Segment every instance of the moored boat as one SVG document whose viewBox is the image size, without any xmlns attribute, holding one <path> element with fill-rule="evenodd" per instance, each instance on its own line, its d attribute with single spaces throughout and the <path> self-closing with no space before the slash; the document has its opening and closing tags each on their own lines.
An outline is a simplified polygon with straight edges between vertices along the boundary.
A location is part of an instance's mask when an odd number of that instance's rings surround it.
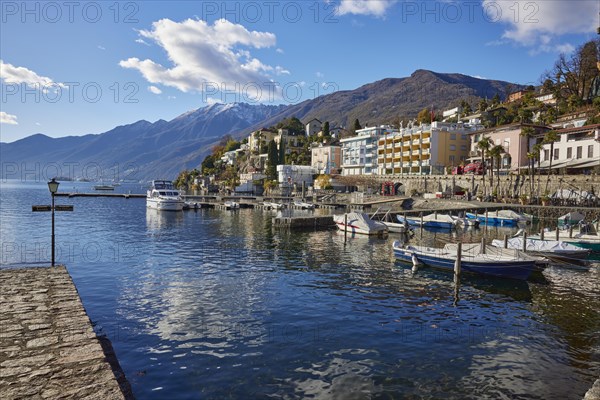
<svg viewBox="0 0 600 400">
<path fill-rule="evenodd" d="M 240 204 L 234 201 L 230 200 L 226 201 L 225 201 L 223 205 L 225 209 L 230 210 L 235 210 L 240 208 Z"/>
<path fill-rule="evenodd" d="M 525 252 L 532 255 L 543 257 L 555 262 L 566 263 L 581 264 L 585 263 L 592 250 L 582 248 L 563 241 L 549 240 L 544 240 L 532 238 L 527 238 L 525 244 Z M 507 248 L 519 250 L 523 250 L 523 238 L 517 237 L 507 239 Z M 504 245 L 504 240 L 493 240 L 492 245 L 503 249 Z"/>
<path fill-rule="evenodd" d="M 110 185 L 100 184 L 102 185 L 97 185 L 93 186 L 93 189 L 97 191 L 112 191 L 116 188 L 114 187 L 116 186 Z"/>
<path fill-rule="evenodd" d="M 388 233 L 388 227 L 382 222 L 373 220 L 365 213 L 352 212 L 347 214 L 335 215 L 333 217 L 334 221 L 339 229 L 353 234 L 382 235 Z"/>
<path fill-rule="evenodd" d="M 488 245 L 482 253 L 480 244 L 464 244 L 461 259 L 461 270 L 463 271 L 499 277 L 526 280 L 532 272 L 538 268 L 539 262 L 538 258 L 524 255 L 519 252 L 508 249 L 496 249 Z M 407 263 L 420 263 L 432 267 L 453 271 L 457 256 L 457 244 L 448 244 L 441 248 L 434 248 L 422 246 L 414 246 L 410 245 L 403 247 L 399 241 L 394 241 L 393 250 L 397 259 Z"/>
<path fill-rule="evenodd" d="M 315 204 L 305 202 L 297 200 L 295 202 L 294 200 L 294 205 L 299 208 L 304 209 L 313 209 L 315 208 Z"/>
<path fill-rule="evenodd" d="M 558 226 L 561 228 L 569 227 L 569 226 L 578 224 L 584 220 L 585 219 L 585 215 L 576 211 L 574 211 L 566 214 L 558 218 Z"/>
<path fill-rule="evenodd" d="M 160 180 L 155 180 L 151 182 L 151 187 L 147 192 L 146 203 L 148 208 L 164 211 L 179 211 L 183 210 L 185 202 L 181 197 L 179 193 L 173 186 L 172 181 Z"/>
<path fill-rule="evenodd" d="M 481 223 L 489 225 L 510 226 L 517 226 L 520 221 L 520 219 L 516 217 L 506 216 L 500 215 L 495 212 L 488 212 L 487 216 L 484 214 L 478 214 L 467 212 L 466 214 L 467 218 L 473 218 L 479 220 Z"/>
<path fill-rule="evenodd" d="M 597 258 L 600 254 L 600 236 L 592 223 L 584 224 L 581 223 L 576 226 L 565 229 L 559 229 L 551 231 L 544 231 L 544 237 L 547 238 L 557 239 L 581 248 L 590 249 L 593 257 Z M 540 239 L 539 235 L 531 236 L 532 239 Z"/>
<path fill-rule="evenodd" d="M 421 218 L 411 217 L 405 217 L 401 215 L 398 215 L 397 218 L 400 223 L 406 223 L 410 226 L 439 229 L 445 229 L 450 230 L 456 227 L 459 222 L 451 216 L 443 214 L 430 214 Z"/>
</svg>

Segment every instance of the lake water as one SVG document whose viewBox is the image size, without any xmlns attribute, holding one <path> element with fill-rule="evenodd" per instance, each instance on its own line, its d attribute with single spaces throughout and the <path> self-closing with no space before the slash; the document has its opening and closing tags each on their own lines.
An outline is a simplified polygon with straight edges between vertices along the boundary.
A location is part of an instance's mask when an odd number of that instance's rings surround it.
<svg viewBox="0 0 600 400">
<path fill-rule="evenodd" d="M 272 212 L 244 209 L 236 212 L 211 210 L 164 213 L 146 209 L 144 199 L 97 198 L 57 198 L 57 204 L 73 204 L 76 211 L 56 213 L 58 261 L 66 264 L 97 332 L 108 336 L 138 399 L 241 398 L 463 398 L 580 399 L 600 375 L 600 269 L 595 265 L 588 273 L 552 267 L 545 271 L 546 282 L 524 282 L 463 276 L 457 287 L 451 274 L 423 268 L 415 273 L 393 259 L 392 239 L 345 238 L 336 231 L 302 232 L 274 231 L 271 226 Z M 0 185 L 1 266 L 49 264 L 50 213 L 31 213 L 31 204 L 49 204 L 50 198 L 46 183 L 5 182 Z M 458 239 L 449 235 L 426 233 L 413 237 L 414 243 L 439 244 Z M 59 191 L 90 191 L 91 184 L 63 182 Z M 483 230 L 462 232 L 463 239 L 479 241 Z M 123 185 L 116 191 L 144 193 L 141 185 Z M 515 230 L 491 229 L 487 234 L 500 237 Z"/>
</svg>

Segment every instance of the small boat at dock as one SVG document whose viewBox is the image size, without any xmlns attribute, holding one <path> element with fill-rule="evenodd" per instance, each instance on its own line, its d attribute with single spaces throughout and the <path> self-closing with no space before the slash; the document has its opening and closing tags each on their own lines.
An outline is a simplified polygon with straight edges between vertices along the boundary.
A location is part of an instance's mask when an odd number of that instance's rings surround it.
<svg viewBox="0 0 600 400">
<path fill-rule="evenodd" d="M 383 235 L 388 233 L 388 227 L 382 222 L 373 220 L 365 213 L 352 212 L 347 214 L 335 215 L 333 217 L 334 221 L 340 230 L 353 234 L 378 235 Z"/>
<path fill-rule="evenodd" d="M 459 222 L 455 219 L 448 215 L 444 214 L 430 214 L 421 218 L 409 217 L 405 217 L 401 215 L 398 215 L 397 218 L 400 223 L 406 223 L 410 226 L 428 228 L 449 230 L 453 229 L 457 226 Z"/>
<path fill-rule="evenodd" d="M 225 201 L 223 205 L 226 210 L 235 210 L 240 208 L 240 204 L 234 201 L 228 200 L 230 201 Z"/>
<path fill-rule="evenodd" d="M 512 211 L 510 210 L 498 210 L 500 211 L 489 212 L 487 214 L 478 214 L 467 212 L 466 214 L 467 218 L 480 220 L 480 223 L 495 226 L 517 226 L 521 222 L 526 222 L 527 218 L 523 216 L 523 217 L 516 216 L 511 213 L 504 213 L 501 211 Z"/>
<path fill-rule="evenodd" d="M 507 240 L 507 248 L 519 250 L 523 250 L 527 253 L 535 256 L 544 257 L 554 262 L 580 265 L 585 263 L 592 250 L 579 247 L 563 241 L 549 240 L 544 240 L 531 238 L 527 238 L 524 246 L 523 238 L 519 237 L 514 237 Z M 493 240 L 492 245 L 500 248 L 504 248 L 504 240 Z"/>
<path fill-rule="evenodd" d="M 485 246 L 483 252 L 480 243 L 462 244 L 461 269 L 463 271 L 498 277 L 526 280 L 534 270 L 538 270 L 541 263 L 540 258 L 528 256 L 517 250 L 495 248 L 491 246 Z M 404 246 L 398 241 L 394 241 L 393 246 L 394 256 L 401 261 L 414 264 L 422 264 L 432 267 L 453 271 L 457 259 L 458 249 L 458 244 L 447 244 L 442 248 L 435 248 L 409 245 Z"/>
<path fill-rule="evenodd" d="M 592 257 L 596 257 L 600 256 L 600 236 L 596 228 L 593 223 L 581 223 L 576 226 L 569 227 L 568 229 L 559 229 L 551 231 L 547 230 L 544 231 L 544 237 L 562 241 L 584 249 L 590 249 L 592 253 Z M 532 239 L 540 239 L 539 235 L 529 237 Z"/>
<path fill-rule="evenodd" d="M 100 184 L 102 185 L 97 185 L 93 186 L 93 189 L 97 191 L 114 191 L 115 187 L 116 186 L 110 185 Z"/>
<path fill-rule="evenodd" d="M 315 208 L 315 204 L 305 202 L 297 200 L 292 204 L 297 207 L 303 209 L 313 209 Z"/>
</svg>

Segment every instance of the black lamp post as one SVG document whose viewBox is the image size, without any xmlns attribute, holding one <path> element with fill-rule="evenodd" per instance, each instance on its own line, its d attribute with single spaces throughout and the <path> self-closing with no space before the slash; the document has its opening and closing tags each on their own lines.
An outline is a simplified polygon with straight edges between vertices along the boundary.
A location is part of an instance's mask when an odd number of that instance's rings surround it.
<svg viewBox="0 0 600 400">
<path fill-rule="evenodd" d="M 52 247 L 51 251 L 52 257 L 52 267 L 56 266 L 55 265 L 55 215 L 54 217 L 55 211 L 55 194 L 58 190 L 59 182 L 58 183 L 54 177 L 48 183 L 48 187 L 51 194 L 52 200 L 51 210 L 52 220 L 51 246 Z"/>
</svg>

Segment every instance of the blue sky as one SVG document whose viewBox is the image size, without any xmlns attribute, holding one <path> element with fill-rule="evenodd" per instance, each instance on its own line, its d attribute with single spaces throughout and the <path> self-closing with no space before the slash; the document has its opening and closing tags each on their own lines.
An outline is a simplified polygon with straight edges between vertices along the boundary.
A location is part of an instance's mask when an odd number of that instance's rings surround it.
<svg viewBox="0 0 600 400">
<path fill-rule="evenodd" d="M 417 69 L 458 73 L 525 84 L 537 84 L 543 71 L 550 68 L 561 52 L 569 52 L 586 41 L 594 38 L 599 24 L 599 3 L 595 0 L 552 1 L 502 1 L 482 0 L 466 1 L 344 0 L 308 1 L 210 1 L 36 2 L 4 1 L 0 3 L 0 55 L 1 63 L 0 141 L 11 142 L 35 133 L 43 133 L 53 137 L 98 133 L 139 120 L 171 119 L 184 112 L 216 102 L 244 101 L 281 104 L 294 103 L 336 90 L 352 89 L 383 78 L 408 76 Z"/>
</svg>

